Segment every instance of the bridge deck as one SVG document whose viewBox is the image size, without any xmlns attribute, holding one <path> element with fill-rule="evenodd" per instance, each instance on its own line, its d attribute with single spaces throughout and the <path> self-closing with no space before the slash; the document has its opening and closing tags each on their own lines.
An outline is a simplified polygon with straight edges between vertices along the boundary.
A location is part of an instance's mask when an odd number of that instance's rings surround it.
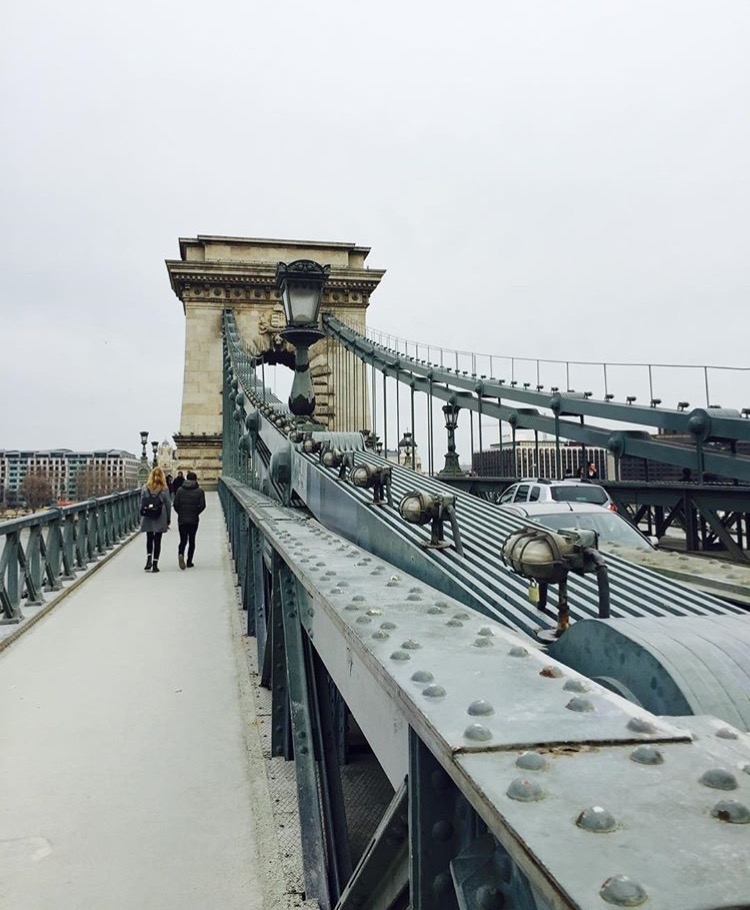
<svg viewBox="0 0 750 910">
<path fill-rule="evenodd" d="M 35 910 L 105 907 L 146 910 L 277 907 L 274 882 L 261 882 L 262 869 L 271 865 L 262 801 L 269 798 L 262 759 L 251 763 L 252 737 L 258 737 L 251 699 L 244 694 L 236 660 L 239 654 L 231 614 L 235 598 L 218 498 L 211 493 L 198 538 L 195 570 L 179 571 L 176 560 L 177 531 L 165 535 L 160 574 L 144 573 L 144 536 L 127 545 L 43 621 L 0 655 L 2 781 L 0 803 L 0 905 Z"/>
</svg>

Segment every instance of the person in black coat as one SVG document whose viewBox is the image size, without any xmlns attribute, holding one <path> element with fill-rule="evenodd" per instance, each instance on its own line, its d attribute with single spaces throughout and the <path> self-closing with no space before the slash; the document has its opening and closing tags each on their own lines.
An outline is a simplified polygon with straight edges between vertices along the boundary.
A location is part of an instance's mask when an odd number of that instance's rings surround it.
<svg viewBox="0 0 750 910">
<path fill-rule="evenodd" d="M 205 493 L 199 486 L 195 472 L 188 471 L 184 482 L 176 491 L 174 498 L 173 506 L 178 515 L 178 527 L 180 537 L 178 551 L 178 562 L 181 570 L 193 567 L 196 537 L 200 515 L 206 508 Z M 187 564 L 185 560 L 185 551 L 187 545 Z"/>
<path fill-rule="evenodd" d="M 183 484 L 185 479 L 182 471 L 178 471 L 177 476 L 173 478 L 171 486 L 170 491 L 173 497 L 175 496 L 178 490 Z"/>
</svg>

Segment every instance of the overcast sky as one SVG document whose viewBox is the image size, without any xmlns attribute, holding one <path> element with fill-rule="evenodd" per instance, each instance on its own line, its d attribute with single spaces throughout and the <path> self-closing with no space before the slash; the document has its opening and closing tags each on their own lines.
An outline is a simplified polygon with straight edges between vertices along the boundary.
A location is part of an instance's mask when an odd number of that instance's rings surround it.
<svg viewBox="0 0 750 910">
<path fill-rule="evenodd" d="M 168 2 L 136 0 L 127 4 L 26 0 L 5 9 L 0 40 L 2 90 L 0 160 L 0 447 L 138 448 L 139 429 L 162 438 L 179 429 L 184 343 L 183 308 L 170 289 L 163 259 L 179 257 L 177 237 L 214 234 L 348 241 L 372 247 L 369 264 L 389 270 L 369 309 L 370 326 L 449 347 L 544 358 L 675 361 L 750 366 L 748 295 L 750 288 L 750 4 L 745 0 L 594 0 L 443 2 Z M 720 393 L 723 406 L 750 406 L 749 373 Z"/>
</svg>

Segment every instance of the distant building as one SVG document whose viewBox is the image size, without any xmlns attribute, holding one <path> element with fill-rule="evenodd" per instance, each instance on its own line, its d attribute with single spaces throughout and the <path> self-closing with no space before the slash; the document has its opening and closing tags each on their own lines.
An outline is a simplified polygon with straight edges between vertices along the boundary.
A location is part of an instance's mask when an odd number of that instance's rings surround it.
<svg viewBox="0 0 750 910">
<path fill-rule="evenodd" d="M 472 470 L 479 476 L 514 477 L 533 477 L 557 479 L 556 462 L 556 448 L 554 440 L 540 438 L 538 442 L 532 438 L 517 438 L 515 443 L 509 438 L 493 445 L 486 451 L 473 453 Z M 585 446 L 560 441 L 561 477 L 578 477 L 582 468 L 590 462 L 594 463 L 599 479 L 606 479 L 608 475 L 608 452 L 602 447 Z"/>
<path fill-rule="evenodd" d="M 132 453 L 121 450 L 97 450 L 85 452 L 74 452 L 68 449 L 51 449 L 47 450 L 0 450 L 0 504 L 18 500 L 20 489 L 27 474 L 42 474 L 48 479 L 53 491 L 53 497 L 58 500 L 73 500 L 79 498 L 78 491 L 82 476 L 94 481 L 107 492 L 134 489 L 137 485 L 137 475 L 139 460 Z"/>
</svg>

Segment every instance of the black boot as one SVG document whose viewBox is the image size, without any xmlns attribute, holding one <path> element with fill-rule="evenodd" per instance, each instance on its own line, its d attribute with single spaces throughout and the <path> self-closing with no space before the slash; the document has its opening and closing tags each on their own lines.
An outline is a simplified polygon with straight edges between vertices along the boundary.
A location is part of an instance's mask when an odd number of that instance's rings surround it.
<svg viewBox="0 0 750 910">
<path fill-rule="evenodd" d="M 154 573 L 156 573 L 160 571 L 158 567 L 158 560 L 153 560 L 152 570 L 150 570 Z"/>
<path fill-rule="evenodd" d="M 151 571 L 152 567 L 152 558 L 151 554 L 148 554 L 146 563 L 145 567 L 145 571 Z"/>
</svg>

